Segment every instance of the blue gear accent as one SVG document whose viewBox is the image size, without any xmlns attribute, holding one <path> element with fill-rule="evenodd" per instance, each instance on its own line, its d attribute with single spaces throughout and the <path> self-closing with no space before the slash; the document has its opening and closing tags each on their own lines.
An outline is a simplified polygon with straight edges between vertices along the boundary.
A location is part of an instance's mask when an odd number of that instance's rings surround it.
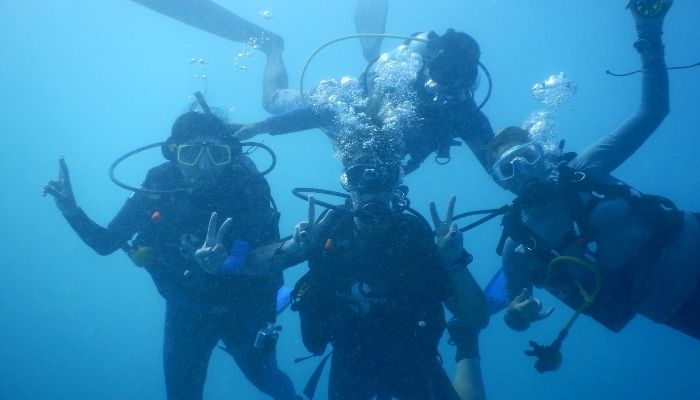
<svg viewBox="0 0 700 400">
<path fill-rule="evenodd" d="M 225 274 L 234 274 L 242 272 L 244 269 L 251 250 L 251 246 L 249 242 L 244 240 L 237 240 L 234 241 L 228 257 L 224 262 L 221 268 L 221 272 Z"/>
</svg>

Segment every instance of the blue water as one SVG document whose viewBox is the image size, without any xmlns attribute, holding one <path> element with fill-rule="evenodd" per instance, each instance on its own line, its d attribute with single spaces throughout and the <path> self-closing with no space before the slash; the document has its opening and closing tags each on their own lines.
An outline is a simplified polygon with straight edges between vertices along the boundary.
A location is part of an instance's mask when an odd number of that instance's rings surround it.
<svg viewBox="0 0 700 400">
<path fill-rule="evenodd" d="M 147 275 L 121 254 L 101 258 L 83 245 L 55 209 L 52 199 L 40 197 L 42 184 L 57 174 L 57 156 L 64 154 L 69 165 L 78 202 L 96 221 L 106 224 L 129 194 L 108 181 L 106 172 L 112 160 L 136 146 L 162 140 L 194 91 L 207 89 L 209 103 L 230 110 L 230 119 L 243 122 L 262 118 L 260 85 L 264 58 L 259 54 L 233 62 L 242 47 L 178 23 L 128 1 L 4 0 L 0 14 L 0 136 L 0 170 L 3 174 L 0 281 L 0 399 L 164 399 L 161 354 L 164 305 Z M 520 124 L 539 104 L 529 95 L 532 84 L 562 70 L 579 86 L 575 101 L 560 111 L 555 131 L 567 140 L 567 149 L 580 149 L 616 126 L 637 107 L 640 77 L 611 78 L 604 71 L 637 69 L 633 24 L 621 1 L 499 0 L 391 1 L 387 32 L 404 34 L 431 29 L 441 33 L 450 26 L 470 33 L 482 44 L 482 59 L 494 77 L 494 95 L 484 110 L 495 128 Z M 489 399 L 629 399 L 698 398 L 696 380 L 700 343 L 671 330 L 638 317 L 621 334 L 613 334 L 585 318 L 579 321 L 564 345 L 564 363 L 559 372 L 539 375 L 522 353 L 530 339 L 549 342 L 571 312 L 545 294 L 544 302 L 558 306 L 553 316 L 525 333 L 511 332 L 497 315 L 481 337 L 482 364 Z M 615 175 L 643 191 L 667 195 L 683 209 L 700 210 L 698 155 L 700 116 L 700 69 L 671 72 L 671 114 L 650 140 Z M 307 56 L 325 40 L 353 32 L 352 1 L 219 1 L 222 5 L 286 37 L 286 61 L 294 87 Z M 304 216 L 305 204 L 292 198 L 289 190 L 297 185 L 338 189 L 339 163 L 320 131 L 265 139 L 277 152 L 279 165 L 269 178 L 282 215 L 281 228 L 285 233 Z M 444 167 L 428 162 L 407 180 L 414 206 L 424 212 L 430 199 L 445 203 L 450 194 L 458 194 L 458 211 L 499 206 L 511 197 L 493 184 L 466 150 L 456 149 L 451 163 Z M 666 21 L 665 40 L 669 65 L 700 62 L 700 2 L 677 0 Z M 205 396 L 209 399 L 261 399 L 227 355 L 216 350 L 210 366 Z M 320 79 L 360 73 L 364 67 L 358 43 L 346 42 L 328 49 L 314 61 L 307 78 L 307 86 Z M 300 343 L 297 316 L 288 310 L 280 318 L 285 327 L 279 345 L 279 362 L 300 389 L 316 364 L 311 361 L 294 366 L 292 358 L 307 354 Z M 466 244 L 477 260 L 470 268 L 483 286 L 499 266 L 494 250 L 499 232 L 496 221 L 466 235 Z M 137 185 L 147 169 L 160 161 L 155 152 L 129 161 L 119 172 L 124 179 Z M 295 282 L 305 267 L 286 272 L 288 282 Z M 453 349 L 443 346 L 449 374 Z M 273 12 L 270 20 L 258 15 L 263 9 Z M 191 59 L 206 59 L 205 69 Z"/>
</svg>

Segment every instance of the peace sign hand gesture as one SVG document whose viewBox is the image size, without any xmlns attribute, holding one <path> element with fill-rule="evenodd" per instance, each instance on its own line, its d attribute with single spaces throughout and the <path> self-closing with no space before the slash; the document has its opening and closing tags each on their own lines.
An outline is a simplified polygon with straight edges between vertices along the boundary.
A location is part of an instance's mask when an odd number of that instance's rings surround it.
<svg viewBox="0 0 700 400">
<path fill-rule="evenodd" d="M 452 195 L 449 199 L 445 221 L 442 221 L 437 211 L 435 203 L 431 201 L 429 205 L 432 218 L 436 234 L 436 243 L 438 248 L 438 252 L 444 266 L 448 267 L 461 257 L 463 248 L 463 234 L 457 229 L 457 225 L 452 222 L 455 204 L 456 200 L 456 196 Z"/>
<path fill-rule="evenodd" d="M 57 206 L 62 213 L 66 214 L 76 211 L 78 208 L 72 189 L 69 172 L 63 155 L 59 159 L 59 176 L 58 180 L 50 180 L 44 185 L 43 189 L 42 196 L 50 195 L 53 196 Z"/>
<path fill-rule="evenodd" d="M 202 269 L 206 272 L 213 275 L 220 273 L 224 262 L 228 256 L 228 252 L 223 242 L 233 222 L 232 218 L 227 218 L 217 230 L 218 222 L 218 214 L 214 211 L 210 218 L 207 235 L 204 244 L 195 253 L 195 258 Z"/>
<path fill-rule="evenodd" d="M 308 205 L 307 220 L 299 223 L 295 226 L 292 238 L 286 241 L 281 249 L 288 257 L 293 258 L 301 257 L 305 256 L 316 243 L 318 234 L 315 213 L 315 200 L 313 196 L 308 196 Z"/>
</svg>

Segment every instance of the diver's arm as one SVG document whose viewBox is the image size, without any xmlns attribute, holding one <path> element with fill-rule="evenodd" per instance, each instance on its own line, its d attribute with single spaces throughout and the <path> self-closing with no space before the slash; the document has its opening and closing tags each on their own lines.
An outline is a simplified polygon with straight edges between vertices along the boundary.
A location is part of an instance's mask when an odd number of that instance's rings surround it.
<svg viewBox="0 0 700 400">
<path fill-rule="evenodd" d="M 521 331 L 528 329 L 531 323 L 548 317 L 554 310 L 553 306 L 543 311 L 541 301 L 532 296 L 533 281 L 532 272 L 537 266 L 538 260 L 532 255 L 526 252 L 523 247 L 508 238 L 503 251 L 503 269 L 506 280 L 506 291 L 509 304 L 504 315 L 504 321 L 512 330 Z"/>
<path fill-rule="evenodd" d="M 124 205 L 120 211 L 107 228 L 103 227 L 92 220 L 87 215 L 81 208 L 77 208 L 72 212 L 63 214 L 70 225 L 82 240 L 86 244 L 96 252 L 101 255 L 108 255 L 121 248 L 124 244 L 133 234 L 136 230 L 135 226 L 131 226 L 135 216 L 135 210 L 130 198 Z"/>
<path fill-rule="evenodd" d="M 435 231 L 435 246 L 420 252 L 426 254 L 434 254 L 440 269 L 447 271 L 452 294 L 444 303 L 448 309 L 462 324 L 476 330 L 484 328 L 488 323 L 489 316 L 486 299 L 482 291 L 467 268 L 468 264 L 472 262 L 472 257 L 463 247 L 463 234 L 457 229 L 457 225 L 453 223 L 454 208 L 456 201 L 456 195 L 449 198 L 444 222 L 440 217 L 435 202 L 430 202 L 429 207 Z M 432 232 L 426 228 L 424 234 L 431 243 Z M 417 234 L 421 231 L 417 229 L 411 229 Z"/>
<path fill-rule="evenodd" d="M 453 385 L 461 400 L 485 400 L 486 398 L 485 391 L 479 357 L 474 357 L 470 358 L 466 358 L 458 361 L 456 367 Z"/>
<path fill-rule="evenodd" d="M 655 17 L 640 16 L 633 10 L 633 15 L 635 19 L 638 39 L 635 43 L 635 47 L 640 55 L 642 66 L 642 88 L 640 105 L 633 115 L 626 120 L 621 126 L 589 147 L 571 162 L 572 167 L 579 170 L 589 171 L 599 175 L 608 174 L 618 167 L 640 147 L 651 135 L 661 123 L 669 112 L 669 95 L 668 76 L 664 58 L 664 48 L 662 40 L 662 24 L 665 11 L 660 15 Z M 666 11 L 670 6 L 670 2 L 665 0 Z"/>
<path fill-rule="evenodd" d="M 293 238 L 291 238 L 274 243 L 258 247 L 251 253 L 245 273 L 258 276 L 263 276 L 277 273 L 306 261 L 308 259 L 306 252 L 296 246 Z"/>
<path fill-rule="evenodd" d="M 261 121 L 254 123 L 245 125 L 234 135 L 240 140 L 247 140 L 259 134 L 266 133 L 273 135 L 279 135 L 328 126 L 332 123 L 333 116 L 330 112 L 318 111 L 314 110 L 311 106 L 305 106 L 281 113 L 267 118 Z"/>
<path fill-rule="evenodd" d="M 489 319 L 488 309 L 486 299 L 481 289 L 469 270 L 465 267 L 454 270 L 449 270 L 448 274 L 453 292 L 452 296 L 443 303 L 449 311 L 458 319 L 474 329 L 483 329 L 488 325 Z"/>
<path fill-rule="evenodd" d="M 474 106 L 474 111 L 472 112 L 466 128 L 459 137 L 470 149 L 484 169 L 488 171 L 487 161 L 487 148 L 494 135 L 493 129 L 489 120 L 486 115 Z"/>
<path fill-rule="evenodd" d="M 297 224 L 291 237 L 285 238 L 280 241 L 260 247 L 253 251 L 248 263 L 247 273 L 255 275 L 265 275 L 279 272 L 307 260 L 317 250 L 323 248 L 324 241 L 329 231 L 333 227 L 340 217 L 340 212 L 330 209 L 324 212 L 317 222 L 315 216 L 315 208 L 313 196 L 310 196 L 307 220 Z"/>
<path fill-rule="evenodd" d="M 115 218 L 110 224 L 108 228 L 103 227 L 91 220 L 77 204 L 73 192 L 68 167 L 62 155 L 59 160 L 59 179 L 49 181 L 44 187 L 44 195 L 48 194 L 52 196 L 63 216 L 83 241 L 101 255 L 111 254 L 122 246 L 125 240 L 129 238 L 136 230 L 134 224 L 136 220 L 137 210 L 135 196 L 129 199 Z"/>
<path fill-rule="evenodd" d="M 277 135 L 327 126 L 332 120 L 332 115 L 328 112 L 317 111 L 312 106 L 305 106 L 269 117 L 264 120 L 263 126 L 266 132 L 272 135 Z"/>
</svg>

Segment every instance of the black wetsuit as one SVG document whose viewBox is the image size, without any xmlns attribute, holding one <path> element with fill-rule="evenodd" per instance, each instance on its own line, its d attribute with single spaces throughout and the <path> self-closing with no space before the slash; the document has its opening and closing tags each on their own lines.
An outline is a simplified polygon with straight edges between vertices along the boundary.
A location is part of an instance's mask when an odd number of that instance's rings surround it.
<svg viewBox="0 0 700 400">
<path fill-rule="evenodd" d="M 222 220 L 230 216 L 235 221 L 225 242 L 229 249 L 236 242 L 250 249 L 279 240 L 278 214 L 271 206 L 270 190 L 266 180 L 259 174 L 233 162 L 230 173 L 225 176 L 215 192 L 208 193 L 181 191 L 160 195 L 137 193 L 130 197 L 108 227 L 104 228 L 89 219 L 81 210 L 66 217 L 71 225 L 83 240 L 99 254 L 106 255 L 126 246 L 127 241 L 136 235 L 131 244 L 135 253 L 150 260 L 145 267 L 152 277 L 159 292 L 167 301 L 163 355 L 168 399 L 201 399 L 210 355 L 219 340 L 223 342 L 247 377 L 262 391 L 276 399 L 295 399 L 295 391 L 289 378 L 277 368 L 275 353 L 264 353 L 253 346 L 256 334 L 268 322 L 274 322 L 276 313 L 276 293 L 282 283 L 282 275 L 266 278 L 236 274 L 210 275 L 201 269 L 194 258 L 194 251 L 203 244 L 211 212 L 217 211 Z M 159 190 L 179 189 L 184 186 L 178 167 L 173 161 L 150 169 L 143 188 Z"/>
<path fill-rule="evenodd" d="M 420 399 L 458 399 L 457 395 L 439 361 L 437 346 L 446 325 L 442 303 L 451 293 L 449 278 L 446 271 L 441 265 L 430 228 L 409 214 L 395 217 L 388 232 L 375 240 L 368 240 L 357 235 L 352 217 L 341 217 L 324 241 L 324 245 L 309 258 L 309 272 L 297 286 L 310 288 L 302 294 L 301 307 L 302 336 L 308 349 L 317 354 L 323 352 L 327 343 L 332 343 L 333 349 L 328 398 L 332 400 L 359 400 L 375 398 Z"/>
</svg>

